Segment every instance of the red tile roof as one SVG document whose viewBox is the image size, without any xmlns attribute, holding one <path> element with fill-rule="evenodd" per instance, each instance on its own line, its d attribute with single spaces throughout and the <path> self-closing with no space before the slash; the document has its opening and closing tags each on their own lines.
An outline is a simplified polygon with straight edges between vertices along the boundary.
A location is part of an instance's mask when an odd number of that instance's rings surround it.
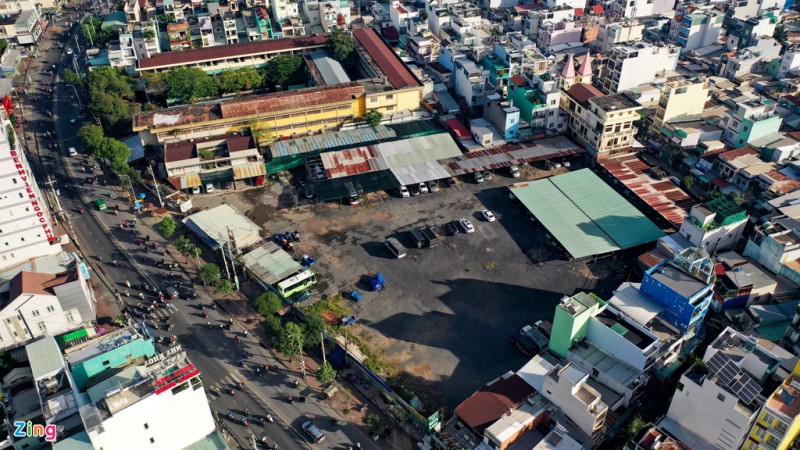
<svg viewBox="0 0 800 450">
<path fill-rule="evenodd" d="M 22 271 L 11 280 L 9 298 L 12 301 L 24 294 L 54 295 L 52 288 L 68 281 L 70 277 L 66 274 L 53 274 Z"/>
<path fill-rule="evenodd" d="M 580 17 L 584 15 L 584 9 L 582 8 L 575 8 L 574 10 L 574 14 L 576 17 Z"/>
<path fill-rule="evenodd" d="M 378 35 L 373 29 L 358 29 L 353 31 L 353 34 L 369 55 L 375 62 L 394 88 L 398 89 L 410 86 L 420 86 L 419 82 L 401 60 L 391 49 Z"/>
<path fill-rule="evenodd" d="M 591 7 L 592 11 L 597 14 L 603 14 L 605 11 L 602 5 L 594 5 L 592 6 Z"/>
<path fill-rule="evenodd" d="M 323 35 L 294 37 L 210 47 L 180 51 L 160 53 L 139 61 L 139 69 L 148 69 L 179 65 L 186 65 L 195 63 L 247 56 L 251 55 L 284 52 L 291 50 L 313 47 L 321 48 L 327 44 L 327 37 Z"/>
<path fill-rule="evenodd" d="M 756 156 L 760 153 L 753 148 L 748 146 L 743 147 L 727 151 L 728 152 L 724 152 L 719 156 L 725 158 L 730 161 L 745 155 L 752 155 Z"/>
<path fill-rule="evenodd" d="M 464 125 L 456 118 L 451 118 L 446 121 L 447 125 L 451 127 L 456 134 L 461 138 L 470 138 L 471 134 L 468 128 Z"/>
<path fill-rule="evenodd" d="M 515 75 L 510 78 L 510 82 L 511 82 L 517 86 L 520 87 L 527 84 L 527 82 L 522 76 L 518 75 Z"/>
<path fill-rule="evenodd" d="M 229 152 L 232 153 L 257 148 L 252 136 L 245 136 L 237 134 L 229 134 L 231 135 L 218 136 L 196 141 L 185 141 L 165 144 L 164 157 L 165 162 L 174 162 L 197 158 L 198 154 L 196 150 L 198 144 L 213 141 L 225 141 Z"/>
<path fill-rule="evenodd" d="M 514 409 L 529 396 L 537 392 L 518 375 L 514 374 L 507 378 L 500 378 L 493 383 L 483 387 L 459 405 L 454 411 L 457 416 L 480 435 L 483 435 L 483 431 L 503 415 Z"/>
<path fill-rule="evenodd" d="M 236 101 L 223 102 L 220 106 L 221 112 L 223 118 L 247 116 L 277 111 L 312 107 L 316 105 L 323 105 L 340 102 L 351 101 L 364 93 L 364 89 L 359 83 L 347 83 L 343 84 L 326 86 L 269 94 L 262 96 Z"/>
<path fill-rule="evenodd" d="M 183 142 L 171 143 L 166 144 L 164 151 L 164 158 L 165 162 L 173 162 L 186 160 L 198 157 L 195 151 L 195 142 L 183 141 Z"/>
<path fill-rule="evenodd" d="M 585 107 L 589 100 L 596 97 L 601 97 L 605 95 L 592 85 L 585 83 L 577 83 L 571 86 L 567 92 L 571 96 L 579 103 Z"/>
</svg>

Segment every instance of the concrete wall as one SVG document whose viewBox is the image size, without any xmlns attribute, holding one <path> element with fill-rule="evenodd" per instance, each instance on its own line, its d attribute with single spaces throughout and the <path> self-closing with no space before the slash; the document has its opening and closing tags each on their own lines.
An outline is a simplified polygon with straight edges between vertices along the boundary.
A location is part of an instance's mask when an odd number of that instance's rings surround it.
<svg viewBox="0 0 800 450">
<path fill-rule="evenodd" d="M 619 334 L 599 322 L 596 318 L 592 318 L 588 323 L 586 337 L 598 347 L 612 354 L 613 357 L 639 370 L 644 370 L 647 364 L 647 358 L 643 353 L 643 351 Z"/>
<path fill-rule="evenodd" d="M 706 248 L 711 253 L 729 249 L 735 246 L 740 238 L 747 223 L 747 220 L 725 226 L 721 226 L 710 230 L 703 230 L 696 225 L 690 220 L 686 219 L 682 224 L 680 228 L 680 234 L 687 238 L 694 246 Z"/>
</svg>

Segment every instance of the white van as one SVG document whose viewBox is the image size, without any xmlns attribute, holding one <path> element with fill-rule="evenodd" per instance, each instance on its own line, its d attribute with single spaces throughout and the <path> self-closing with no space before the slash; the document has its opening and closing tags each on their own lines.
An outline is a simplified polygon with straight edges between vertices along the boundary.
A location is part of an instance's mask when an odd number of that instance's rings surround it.
<svg viewBox="0 0 800 450">
<path fill-rule="evenodd" d="M 68 148 L 69 156 L 77 156 L 78 154 L 77 150 L 73 147 Z"/>
</svg>

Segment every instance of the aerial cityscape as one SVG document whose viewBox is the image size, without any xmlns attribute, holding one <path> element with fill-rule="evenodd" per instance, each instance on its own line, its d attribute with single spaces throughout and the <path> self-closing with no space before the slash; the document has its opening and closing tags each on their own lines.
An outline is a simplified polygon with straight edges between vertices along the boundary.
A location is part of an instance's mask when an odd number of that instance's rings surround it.
<svg viewBox="0 0 800 450">
<path fill-rule="evenodd" d="M 227 450 L 800 450 L 800 6 L 789 0 L 187 0 L 0 0 L 0 450 Z"/>
</svg>

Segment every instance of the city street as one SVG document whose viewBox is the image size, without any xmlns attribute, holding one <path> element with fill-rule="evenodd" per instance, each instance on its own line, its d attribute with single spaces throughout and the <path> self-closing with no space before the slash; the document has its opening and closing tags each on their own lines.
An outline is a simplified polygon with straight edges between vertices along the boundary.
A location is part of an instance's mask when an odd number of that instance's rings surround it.
<svg viewBox="0 0 800 450">
<path fill-rule="evenodd" d="M 40 42 L 41 56 L 32 61 L 22 83 L 30 83 L 27 94 L 21 93 L 20 107 L 23 112 L 28 155 L 40 182 L 49 175 L 53 177 L 77 245 L 94 270 L 95 284 L 102 290 L 114 290 L 120 300 L 130 312 L 141 302 L 143 307 L 155 301 L 155 293 L 136 288 L 146 286 L 165 288 L 169 271 L 156 266 L 156 261 L 175 262 L 169 254 L 161 256 L 165 243 L 151 227 L 152 221 L 139 218 L 137 228 L 121 228 L 123 222 L 137 219 L 125 195 L 128 188 L 113 186 L 99 166 L 91 173 L 83 164 L 96 164 L 83 155 L 76 134 L 87 118 L 83 116 L 73 87 L 65 85 L 58 77 L 63 68 L 73 64 L 65 49 L 70 47 L 78 54 L 72 34 L 78 30 L 74 26 L 72 32 L 58 35 L 60 41 L 71 45 L 63 48 L 46 38 Z M 198 300 L 175 299 L 170 308 L 158 307 L 147 321 L 157 338 L 174 336 L 201 372 L 211 408 L 240 447 L 254 448 L 249 439 L 267 437 L 270 446 L 285 449 L 309 448 L 310 444 L 301 430 L 301 424 L 310 418 L 328 435 L 320 446 L 326 448 L 354 447 L 359 441 L 364 449 L 378 447 L 354 425 L 336 426 L 332 419 L 337 414 L 317 398 L 320 394 L 307 388 L 297 370 L 273 372 L 264 377 L 255 375 L 253 367 L 279 364 L 251 337 L 244 337 L 243 329 L 236 321 L 229 331 L 219 327 L 230 319 L 227 312 L 213 309 L 209 292 L 197 287 Z M 269 412 L 276 418 L 275 423 L 257 424 L 252 418 L 265 417 Z M 308 402 L 287 403 L 287 397 L 307 394 Z M 96 212 L 93 201 L 103 199 L 110 209 Z M 240 421 L 246 409 L 250 410 L 251 422 L 244 427 Z M 78 148 L 79 156 L 68 157 L 68 147 Z M 85 183 L 91 175 L 97 178 L 97 184 Z M 48 150 L 47 144 L 58 143 L 58 150 Z M 147 237 L 150 241 L 140 246 L 136 241 Z M 236 387 L 241 380 L 247 382 L 243 390 Z M 184 278 L 182 282 L 188 290 L 191 282 Z M 222 389 L 221 396 L 212 392 L 214 388 Z M 234 414 L 233 422 L 226 417 L 230 411 Z M 54 76 L 45 75 L 55 67 Z M 169 346 L 158 344 L 162 352 Z M 175 326 L 167 331 L 168 322 Z M 114 297 L 110 291 L 105 297 Z M 234 396 L 228 392 L 233 387 Z M 119 206 L 118 215 L 113 212 Z"/>
</svg>

